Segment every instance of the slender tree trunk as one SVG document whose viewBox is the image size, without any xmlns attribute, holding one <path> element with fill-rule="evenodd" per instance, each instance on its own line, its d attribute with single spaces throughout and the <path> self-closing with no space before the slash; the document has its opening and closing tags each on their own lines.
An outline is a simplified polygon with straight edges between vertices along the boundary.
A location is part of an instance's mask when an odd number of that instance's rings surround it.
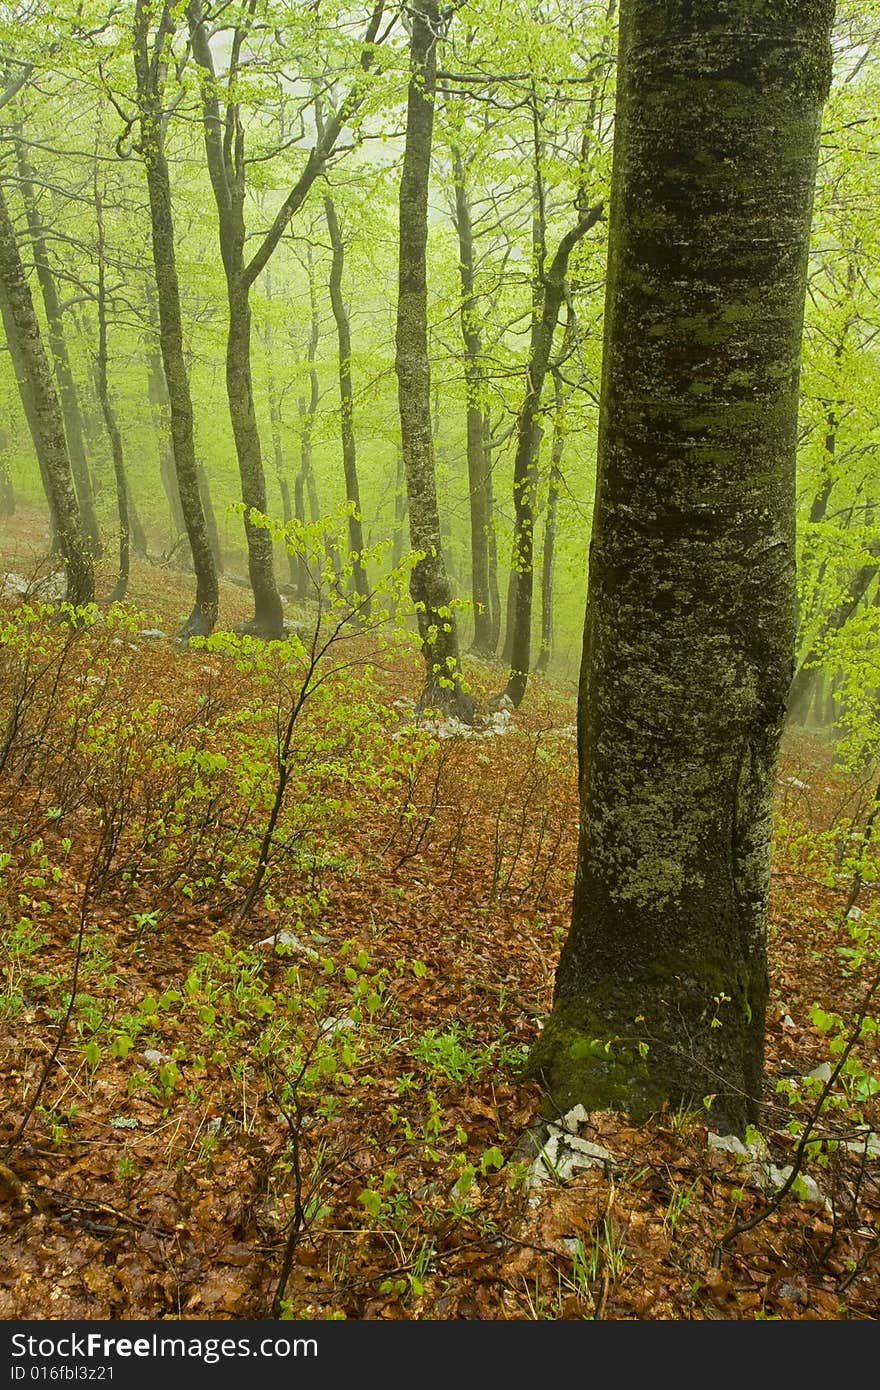
<svg viewBox="0 0 880 1390">
<path fill-rule="evenodd" d="M 354 428 L 350 322 L 342 291 L 342 279 L 344 264 L 344 245 L 333 199 L 328 196 L 324 198 L 324 210 L 331 241 L 332 255 L 329 283 L 331 305 L 337 329 L 340 400 L 340 425 L 346 497 L 351 509 L 348 520 L 349 546 L 352 556 L 352 577 L 355 594 L 358 598 L 360 615 L 366 620 L 370 613 L 370 594 L 368 578 L 362 556 L 364 549 L 355 435 Z"/>
<path fill-rule="evenodd" d="M 161 103 L 166 45 L 175 27 L 167 3 L 163 8 L 151 49 L 149 39 L 151 9 L 148 0 L 136 0 L 134 22 L 134 56 L 141 138 L 141 153 L 145 168 L 150 206 L 152 247 L 158 298 L 162 361 L 169 402 L 172 441 L 179 495 L 196 576 L 196 603 L 181 633 L 182 638 L 210 634 L 217 621 L 219 602 L 218 580 L 199 492 L 189 378 L 185 359 L 169 173 L 164 150 L 164 134 Z"/>
<path fill-rule="evenodd" d="M 200 497 L 206 521 L 206 527 L 216 570 L 218 574 L 222 574 L 224 570 L 223 554 L 218 525 L 212 497 L 208 473 L 202 460 L 197 460 L 197 479 Z"/>
<path fill-rule="evenodd" d="M 827 616 L 818 635 L 801 661 L 791 685 L 788 698 L 788 720 L 795 724 L 806 724 L 809 709 L 818 688 L 817 667 L 828 640 L 842 628 L 861 603 L 878 571 L 880 564 L 880 538 L 874 537 L 864 546 L 873 560 L 860 566 L 850 580 L 844 597 Z"/>
<path fill-rule="evenodd" d="M 553 1010 L 530 1059 L 558 1109 L 612 1107 L 642 1116 L 666 1103 L 708 1108 L 711 1127 L 739 1133 L 759 1116 L 768 979 L 766 939 L 773 790 L 795 635 L 795 468 L 801 332 L 821 111 L 831 75 L 832 0 L 726 0 L 721 23 L 718 0 L 622 0 L 597 481 L 578 719 L 581 827 L 571 929 L 558 966 Z"/>
<path fill-rule="evenodd" d="M 267 495 L 260 440 L 253 395 L 251 363 L 251 313 L 249 288 L 232 277 L 228 286 L 229 323 L 226 363 L 227 395 L 240 473 L 248 556 L 248 569 L 255 608 L 254 617 L 248 625 L 250 631 L 269 640 L 283 636 L 283 612 L 275 578 L 272 540 L 268 529 L 253 519 L 252 512 L 267 514 Z"/>
<path fill-rule="evenodd" d="M 496 653 L 501 634 L 502 614 L 498 573 L 497 535 L 495 528 L 495 521 L 491 426 L 488 413 L 484 413 L 483 424 L 484 470 L 486 497 L 486 510 L 489 521 L 487 534 L 490 625 L 489 643 L 491 651 Z"/>
<path fill-rule="evenodd" d="M 190 0 L 187 10 L 191 43 L 201 82 L 206 159 L 217 209 L 220 250 L 227 285 L 228 327 L 226 358 L 227 398 L 240 475 L 250 580 L 255 610 L 247 630 L 270 640 L 283 637 L 283 610 L 275 578 L 272 538 L 259 518 L 267 513 L 267 496 L 258 423 L 254 401 L 251 358 L 251 315 L 250 293 L 253 277 L 245 266 L 245 188 L 244 131 L 236 103 L 231 103 L 225 123 L 221 118 L 212 52 L 199 0 Z M 236 31 L 236 46 L 244 31 Z"/>
<path fill-rule="evenodd" d="M 182 536 L 186 551 L 185 563 L 192 563 L 181 502 L 171 438 L 169 399 L 162 360 L 159 333 L 158 308 L 152 288 L 148 286 L 147 297 L 149 316 L 155 330 L 155 338 L 151 337 L 147 352 L 147 385 L 150 410 L 158 452 L 160 481 L 168 504 L 170 526 L 168 550 L 174 552 Z"/>
<path fill-rule="evenodd" d="M 126 469 L 125 474 L 128 518 L 131 543 L 134 552 L 146 558 L 148 551 L 147 538 L 145 529 L 139 513 L 131 486 L 131 482 Z"/>
<path fill-rule="evenodd" d="M 459 249 L 459 269 L 462 293 L 460 313 L 464 350 L 464 366 L 466 393 L 466 438 L 469 496 L 471 551 L 471 586 L 474 620 L 473 648 L 479 655 L 494 656 L 489 585 L 489 533 L 492 519 L 488 503 L 487 486 L 491 480 L 487 472 L 487 455 L 484 436 L 485 426 L 482 369 L 482 345 L 475 288 L 475 249 L 470 206 L 466 184 L 464 164 L 459 149 L 453 148 L 453 163 L 455 218 Z"/>
<path fill-rule="evenodd" d="M 312 439 L 319 401 L 319 380 L 315 364 L 320 332 L 320 323 L 315 279 L 310 245 L 307 249 L 307 269 L 310 305 L 310 326 L 306 352 L 306 359 L 309 394 L 298 397 L 298 413 L 300 421 L 300 464 L 295 480 L 295 508 L 297 519 L 304 524 L 306 520 L 306 497 L 309 497 L 309 513 L 312 523 L 320 517 L 312 459 Z M 309 579 L 305 555 L 291 556 L 292 571 L 298 599 L 303 600 L 308 596 Z"/>
<path fill-rule="evenodd" d="M 101 554 L 101 539 L 95 510 L 93 489 L 84 445 L 81 415 L 64 332 L 62 312 L 36 198 L 34 183 L 35 174 L 29 162 L 19 126 L 13 136 L 19 175 L 19 189 L 22 196 L 30 239 L 47 322 L 47 341 L 54 368 L 75 488 L 85 537 L 95 554 Z"/>
<path fill-rule="evenodd" d="M 550 464 L 542 559 L 541 614 L 541 642 L 536 671 L 540 673 L 546 672 L 552 652 L 553 640 L 554 569 L 558 506 L 562 480 L 561 463 L 564 446 L 564 435 L 562 425 L 562 413 L 563 401 L 561 383 L 558 377 L 555 382 L 555 399 L 554 430 Z"/>
<path fill-rule="evenodd" d="M 808 574 L 816 555 L 816 528 L 825 518 L 829 501 L 837 479 L 834 474 L 839 420 L 837 403 L 830 403 L 825 415 L 825 434 L 823 444 L 823 475 L 810 509 L 809 522 L 800 557 L 799 569 L 802 576 Z M 817 657 L 815 636 L 797 669 L 789 696 L 788 719 L 791 724 L 806 724 L 810 708 L 821 684 L 818 671 L 811 664 Z M 827 616 L 821 627 L 819 641 L 830 630 L 836 630 L 858 604 L 861 595 L 857 576 L 857 590 L 854 603 L 844 602 L 844 615 L 840 617 L 840 607 Z M 833 354 L 835 367 L 842 361 L 851 324 L 849 317 L 844 324 Z M 814 626 L 816 611 L 804 613 L 799 602 L 798 621 L 802 639 Z M 827 566 L 827 552 L 822 554 L 816 567 L 813 594 L 821 594 L 823 581 Z M 851 261 L 848 266 L 847 284 L 850 295 L 855 289 L 855 268 Z"/>
<path fill-rule="evenodd" d="M 94 580 L 92 558 L 81 525 L 60 404 L 46 353 L 2 184 L 0 182 L 0 279 L 19 358 L 27 386 L 23 399 L 38 456 L 44 464 L 47 493 L 55 520 L 60 550 L 66 573 L 68 603 L 77 606 L 90 604 L 94 599 Z"/>
<path fill-rule="evenodd" d="M 274 333 L 271 324 L 266 330 L 265 339 L 267 388 L 271 434 L 275 472 L 282 506 L 282 523 L 286 530 L 293 518 L 290 487 L 282 442 L 282 408 L 274 371 Z M 286 544 L 285 549 L 289 563 L 291 583 L 295 584 L 295 558 Z M 271 277 L 267 269 L 265 278 L 266 296 L 271 305 L 273 299 Z"/>
<path fill-rule="evenodd" d="M 18 333 L 5 292 L 2 277 L 0 275 L 0 310 L 6 339 L 23 409 L 33 443 L 41 481 L 46 499 L 49 516 L 52 554 L 61 554 L 59 526 L 46 460 L 33 392 L 28 377 L 25 359 L 19 345 Z"/>
<path fill-rule="evenodd" d="M 416 609 L 426 669 L 422 706 L 454 706 L 461 717 L 472 719 L 472 703 L 462 691 L 457 628 L 442 550 L 431 427 L 431 398 L 427 327 L 427 282 L 426 259 L 428 192 L 436 84 L 436 48 L 440 23 L 438 0 L 416 0 L 411 9 L 410 82 L 408 92 L 406 133 L 399 205 L 399 288 L 396 333 L 396 363 L 402 442 L 408 496 L 411 546 L 422 554 L 412 571 L 410 587 Z"/>
<path fill-rule="evenodd" d="M 0 517 L 11 517 L 15 512 L 15 495 L 8 468 L 7 455 L 9 446 L 7 432 L 0 427 Z"/>
<path fill-rule="evenodd" d="M 121 435 L 109 391 L 108 372 L 106 271 L 103 202 L 96 163 L 94 178 L 94 201 L 97 231 L 97 290 L 98 344 L 95 369 L 97 391 L 111 448 L 115 480 L 119 526 L 119 568 L 116 582 L 110 596 L 110 602 L 120 602 L 126 595 L 130 574 L 130 529 L 128 503 L 129 499 Z"/>
<path fill-rule="evenodd" d="M 405 526 L 408 510 L 408 499 L 406 489 L 406 482 L 402 450 L 397 452 L 394 511 L 395 517 L 392 545 L 391 567 L 394 571 L 400 564 L 402 559 L 405 539 Z"/>
<path fill-rule="evenodd" d="M 533 319 L 524 398 L 517 419 L 517 443 L 514 464 L 513 500 L 515 513 L 512 569 L 513 606 L 509 661 L 511 669 L 505 693 L 515 706 L 519 706 L 525 693 L 531 661 L 534 529 L 538 478 L 538 454 L 542 435 L 541 404 L 544 383 L 549 366 L 554 333 L 565 291 L 565 279 L 570 254 L 575 246 L 602 215 L 602 205 L 597 205 L 582 215 L 578 223 L 562 239 L 550 267 L 543 275 L 540 311 Z"/>
</svg>

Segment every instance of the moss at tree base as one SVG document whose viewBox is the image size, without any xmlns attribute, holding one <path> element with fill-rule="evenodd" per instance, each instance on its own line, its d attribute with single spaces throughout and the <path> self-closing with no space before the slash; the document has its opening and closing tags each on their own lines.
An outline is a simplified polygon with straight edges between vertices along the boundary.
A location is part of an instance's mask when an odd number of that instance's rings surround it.
<svg viewBox="0 0 880 1390">
<path fill-rule="evenodd" d="M 640 1123 L 663 1108 L 698 1110 L 716 1130 L 743 1135 L 747 1124 L 757 1122 L 763 1059 L 763 1002 L 753 1012 L 748 992 L 730 971 L 732 982 L 725 989 L 713 981 L 680 974 L 670 977 L 632 980 L 625 986 L 596 985 L 575 997 L 558 998 L 547 1024 L 530 1052 L 526 1073 L 540 1080 L 547 1096 L 547 1113 L 560 1114 L 580 1103 L 587 1110 L 616 1110 Z"/>
</svg>

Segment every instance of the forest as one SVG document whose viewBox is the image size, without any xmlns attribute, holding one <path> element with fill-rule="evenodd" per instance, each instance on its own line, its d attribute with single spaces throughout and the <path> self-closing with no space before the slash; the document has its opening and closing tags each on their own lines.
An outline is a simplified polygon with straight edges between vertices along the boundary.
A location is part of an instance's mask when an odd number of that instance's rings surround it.
<svg viewBox="0 0 880 1390">
<path fill-rule="evenodd" d="M 0 0 L 0 1319 L 341 1320 L 874 1320 L 880 1307 L 880 13 L 875 0 L 79 0 Z"/>
</svg>

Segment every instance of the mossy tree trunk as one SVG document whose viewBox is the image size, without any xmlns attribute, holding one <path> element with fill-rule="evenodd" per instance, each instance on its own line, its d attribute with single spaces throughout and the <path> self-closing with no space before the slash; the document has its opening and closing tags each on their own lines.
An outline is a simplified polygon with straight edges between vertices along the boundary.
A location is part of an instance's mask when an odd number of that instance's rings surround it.
<svg viewBox="0 0 880 1390">
<path fill-rule="evenodd" d="M 196 577 L 195 605 L 180 634 L 182 638 L 210 635 L 218 617 L 219 586 L 199 492 L 190 383 L 185 357 L 169 173 L 165 154 L 162 97 L 168 44 L 176 26 L 168 4 L 164 4 L 151 42 L 151 7 L 148 0 L 136 0 L 133 28 L 133 50 L 140 131 L 140 153 L 144 162 L 150 210 L 152 251 L 158 299 L 161 356 L 169 404 L 172 444 L 179 496 Z"/>
<path fill-rule="evenodd" d="M 101 553 L 101 539 L 95 510 L 94 493 L 85 449 L 81 414 L 64 331 L 62 311 L 35 189 L 35 174 L 28 157 L 21 129 L 17 127 L 14 139 L 20 191 L 33 250 L 36 273 L 41 292 L 47 322 L 47 341 L 54 368 L 69 454 L 84 533 L 95 556 Z"/>
<path fill-rule="evenodd" d="M 90 604 L 94 598 L 94 571 L 88 543 L 83 534 L 59 399 L 41 335 L 27 278 L 20 254 L 3 187 L 0 182 L 0 285 L 10 328 L 10 341 L 15 340 L 16 365 L 19 369 L 22 398 L 44 479 L 59 550 L 65 566 L 68 602 L 76 606 Z"/>
<path fill-rule="evenodd" d="M 833 0 L 622 0 L 597 488 L 578 717 L 581 825 L 571 927 L 558 967 L 553 1011 L 530 1059 L 554 1106 L 611 1106 L 639 1116 L 668 1103 L 698 1106 L 711 1095 L 711 1125 L 739 1132 L 759 1115 L 767 992 L 766 930 L 773 783 L 795 640 L 795 454 L 803 305 L 821 110 L 830 79 Z"/>
<path fill-rule="evenodd" d="M 410 590 L 416 608 L 426 670 L 422 706 L 454 707 L 461 717 L 472 718 L 471 704 L 461 687 L 458 634 L 449 580 L 443 556 L 431 422 L 431 386 L 427 323 L 427 269 L 426 262 L 428 195 L 436 87 L 436 52 L 440 27 L 438 0 L 415 0 L 411 10 L 410 75 L 403 165 L 399 201 L 399 272 L 396 335 L 396 364 L 403 455 L 408 498 L 411 547 L 422 554 L 411 573 Z"/>
<path fill-rule="evenodd" d="M 5 293 L 2 276 L 0 278 L 0 316 L 22 406 L 34 447 L 40 477 L 47 503 L 53 554 L 60 554 L 60 546 L 58 522 L 44 454 L 42 437 L 38 422 L 35 403 L 28 376 L 24 358 L 19 345 L 17 328 Z"/>
</svg>

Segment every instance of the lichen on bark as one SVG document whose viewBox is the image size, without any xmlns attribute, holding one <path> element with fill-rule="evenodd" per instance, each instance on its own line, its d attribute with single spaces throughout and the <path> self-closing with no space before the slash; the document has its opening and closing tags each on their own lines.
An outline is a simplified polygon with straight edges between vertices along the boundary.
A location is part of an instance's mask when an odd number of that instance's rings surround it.
<svg viewBox="0 0 880 1390">
<path fill-rule="evenodd" d="M 794 650 L 794 475 L 800 342 L 820 115 L 830 69 L 830 6 L 801 0 L 623 0 L 621 25 L 597 483 L 578 716 L 581 824 L 571 930 L 559 963 L 552 1014 L 529 1059 L 554 1105 L 616 1106 L 639 1115 L 664 1103 L 694 1105 L 712 1096 L 713 1122 L 739 1132 L 759 1113 L 767 987 L 766 930 L 773 779 Z"/>
</svg>

